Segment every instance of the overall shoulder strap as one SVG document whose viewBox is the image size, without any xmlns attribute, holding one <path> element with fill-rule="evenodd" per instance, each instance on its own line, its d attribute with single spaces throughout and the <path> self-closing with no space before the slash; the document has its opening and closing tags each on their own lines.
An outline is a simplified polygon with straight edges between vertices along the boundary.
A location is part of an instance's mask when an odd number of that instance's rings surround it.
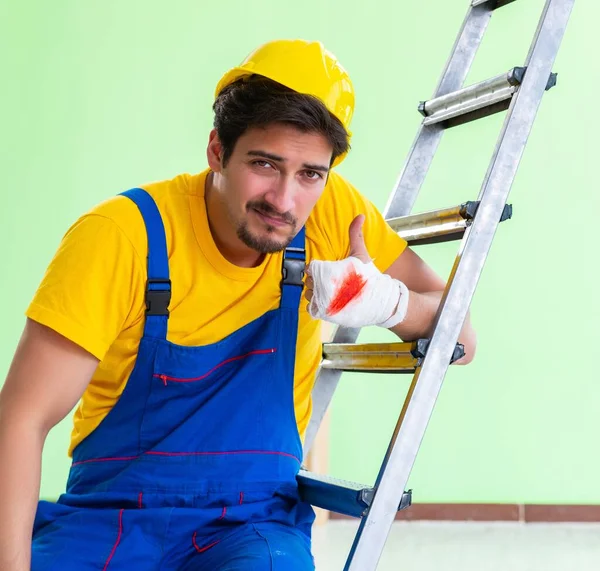
<svg viewBox="0 0 600 571">
<path fill-rule="evenodd" d="M 145 296 L 146 304 L 146 317 L 144 331 L 144 337 L 166 339 L 169 312 L 168 308 L 171 298 L 171 286 L 165 228 L 159 211 L 153 198 L 144 190 L 140 188 L 135 188 L 121 193 L 136 204 L 142 215 L 146 227 L 148 243 L 147 274 L 147 280 Z"/>
<path fill-rule="evenodd" d="M 304 275 L 306 255 L 305 254 L 305 229 L 303 226 L 289 246 L 285 249 L 283 258 L 282 271 L 282 284 L 281 307 L 285 307 L 297 310 L 299 306 L 304 285 L 302 279 Z"/>
</svg>

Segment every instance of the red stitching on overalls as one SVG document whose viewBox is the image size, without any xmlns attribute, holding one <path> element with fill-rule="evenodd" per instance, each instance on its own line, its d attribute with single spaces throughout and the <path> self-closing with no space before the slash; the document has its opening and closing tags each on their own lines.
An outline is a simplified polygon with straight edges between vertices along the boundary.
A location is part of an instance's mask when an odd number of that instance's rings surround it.
<svg viewBox="0 0 600 571">
<path fill-rule="evenodd" d="M 226 511 L 227 509 L 225 505 L 222 510 L 222 513 L 220 517 L 219 516 L 219 520 L 223 520 L 225 517 L 226 515 Z"/>
<path fill-rule="evenodd" d="M 122 518 L 124 510 L 125 509 L 121 509 L 119 513 L 119 529 L 117 539 L 113 547 L 111 552 L 108 557 L 104 566 L 103 571 L 106 571 L 108 567 L 110 562 L 113 557 L 120 542 L 122 533 Z"/>
<path fill-rule="evenodd" d="M 195 531 L 192 538 L 192 542 L 194 547 L 198 553 L 201 553 L 206 551 L 212 547 L 213 547 L 219 543 L 220 543 L 220 540 L 215 541 L 212 543 L 208 545 L 201 548 L 197 545 L 196 540 L 197 531 L 196 533 Z"/>
<path fill-rule="evenodd" d="M 219 455 L 259 454 L 270 455 L 277 455 L 291 458 L 300 464 L 300 460 L 295 456 L 289 453 L 274 451 L 250 450 L 245 450 L 241 451 L 206 452 L 172 452 L 150 451 L 145 452 L 144 455 L 161 456 L 173 457 L 186 456 Z M 126 461 L 139 459 L 142 456 L 134 456 L 130 457 L 114 457 L 90 459 L 73 463 L 73 466 L 90 463 L 114 461 Z"/>
<path fill-rule="evenodd" d="M 276 348 L 270 348 L 272 349 L 257 350 L 238 356 L 230 358 L 218 364 L 206 373 L 198 377 L 190 378 L 183 378 L 173 377 L 162 374 L 154 374 L 153 376 L 162 380 L 165 385 L 167 381 L 184 383 L 189 382 L 193 382 L 205 379 L 207 377 L 219 368 L 231 362 L 245 358 L 252 355 L 264 354 L 268 354 L 276 352 Z"/>
<path fill-rule="evenodd" d="M 140 509 L 143 508 L 142 497 L 143 499 L 143 492 L 140 492 L 138 498 L 138 506 Z"/>
<path fill-rule="evenodd" d="M 239 505 L 242 505 L 243 503 L 244 493 L 242 492 L 244 491 L 240 492 L 239 503 Z"/>
<path fill-rule="evenodd" d="M 288 453 L 275 451 L 249 450 L 244 450 L 242 451 L 234 451 L 212 452 L 173 452 L 151 451 L 145 452 L 146 455 L 163 456 L 172 456 L 170 457 L 184 456 L 218 455 L 229 455 L 252 454 L 278 455 L 292 458 L 293 459 L 300 463 L 300 460 L 295 456 Z"/>
</svg>

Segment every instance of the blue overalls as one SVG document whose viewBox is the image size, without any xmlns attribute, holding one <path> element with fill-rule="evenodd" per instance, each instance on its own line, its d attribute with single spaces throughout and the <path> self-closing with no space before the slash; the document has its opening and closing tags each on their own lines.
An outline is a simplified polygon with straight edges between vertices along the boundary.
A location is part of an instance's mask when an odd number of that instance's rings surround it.
<svg viewBox="0 0 600 571">
<path fill-rule="evenodd" d="M 310 529 L 315 516 L 311 506 L 300 501 L 296 479 L 302 458 L 302 446 L 296 423 L 293 399 L 295 355 L 304 258 L 304 228 L 285 251 L 280 308 L 268 312 L 215 344 L 191 347 L 176 345 L 166 340 L 171 285 L 164 225 L 154 200 L 141 188 L 123 193 L 136 203 L 145 221 L 148 237 L 148 274 L 146 319 L 136 363 L 120 399 L 94 432 L 75 448 L 66 491 L 56 503 L 40 501 L 34 525 L 32 571 L 110 570 L 303 571 L 315 569 L 310 548 Z"/>
</svg>

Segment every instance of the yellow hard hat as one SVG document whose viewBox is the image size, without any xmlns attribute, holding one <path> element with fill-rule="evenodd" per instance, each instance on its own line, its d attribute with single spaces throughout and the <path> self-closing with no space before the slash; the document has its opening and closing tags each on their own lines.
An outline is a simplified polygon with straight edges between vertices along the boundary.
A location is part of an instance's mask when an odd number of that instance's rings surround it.
<svg viewBox="0 0 600 571">
<path fill-rule="evenodd" d="M 220 79 L 215 92 L 215 97 L 228 85 L 240 78 L 254 74 L 261 75 L 279 83 L 299 93 L 313 95 L 320 99 L 329 111 L 341 121 L 350 139 L 351 135 L 349 128 L 353 114 L 355 101 L 353 85 L 348 74 L 333 54 L 326 50 L 320 42 L 297 40 L 276 40 L 261 45 L 248 56 L 241 65 L 230 70 Z M 342 155 L 336 158 L 334 165 L 339 164 L 346 155 Z"/>
</svg>

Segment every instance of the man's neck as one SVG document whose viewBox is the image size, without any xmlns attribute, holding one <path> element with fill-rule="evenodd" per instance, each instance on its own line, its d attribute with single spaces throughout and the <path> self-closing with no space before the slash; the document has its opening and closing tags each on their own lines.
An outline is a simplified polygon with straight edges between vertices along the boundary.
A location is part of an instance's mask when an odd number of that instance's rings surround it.
<svg viewBox="0 0 600 571">
<path fill-rule="evenodd" d="M 204 197 L 209 228 L 216 246 L 225 259 L 236 266 L 249 268 L 258 266 L 264 260 L 264 255 L 246 246 L 239 238 L 227 214 L 226 207 L 219 191 L 214 185 L 214 175 L 211 171 L 206 178 Z"/>
</svg>

